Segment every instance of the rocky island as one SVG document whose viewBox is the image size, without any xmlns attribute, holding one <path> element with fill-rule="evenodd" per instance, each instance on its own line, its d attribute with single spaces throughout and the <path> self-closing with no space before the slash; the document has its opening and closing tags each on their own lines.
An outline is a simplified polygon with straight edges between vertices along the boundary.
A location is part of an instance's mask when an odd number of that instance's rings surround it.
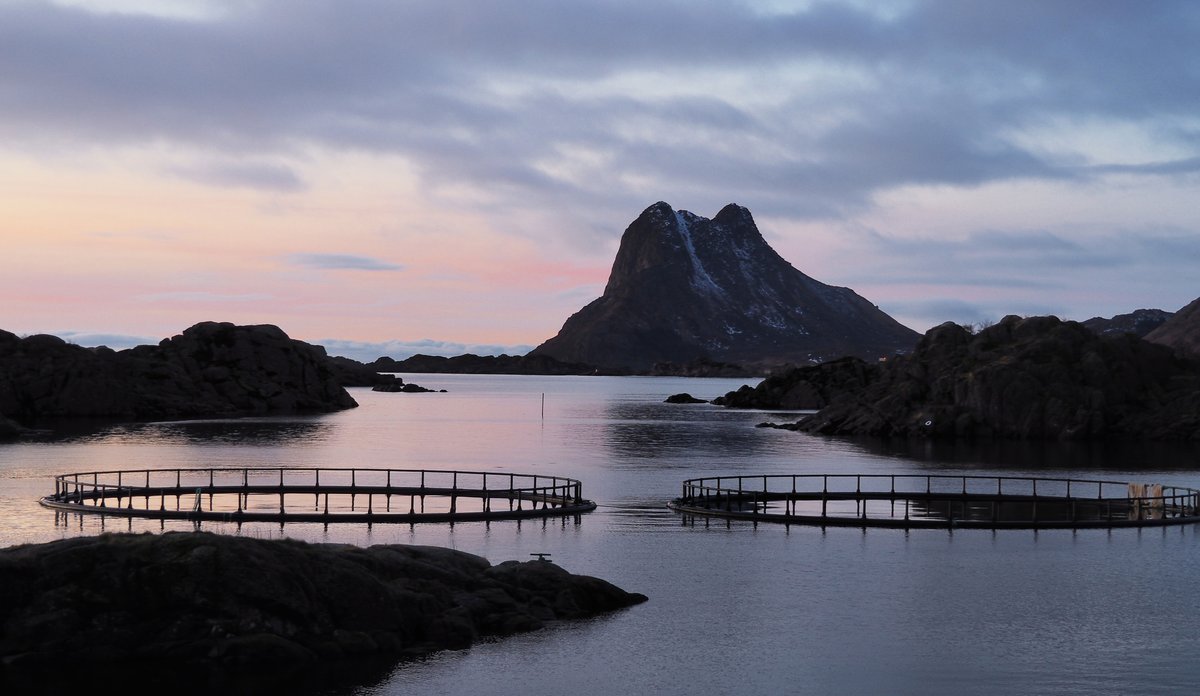
<svg viewBox="0 0 1200 696">
<path fill-rule="evenodd" d="M 103 347 L 91 349 L 73 345 L 48 334 L 22 338 L 0 330 L 0 437 L 13 436 L 23 426 L 54 418 L 107 418 L 149 420 L 329 412 L 358 406 L 342 385 L 390 381 L 394 378 L 332 361 L 323 348 L 289 338 L 280 328 L 271 325 L 237 326 L 229 323 L 203 322 L 157 344 L 116 351 Z"/>
<path fill-rule="evenodd" d="M 1170 347 L 1138 338 L 1134 333 L 1100 336 L 1080 324 L 1052 317 L 1009 317 L 976 333 L 951 322 L 927 331 L 912 354 L 877 363 L 848 359 L 800 369 L 766 379 L 755 389 L 744 387 L 719 399 L 722 405 L 763 408 L 821 409 L 789 427 L 817 434 L 919 437 L 1095 440 L 1104 438 L 1200 440 L 1200 361 Z M 1156 331 L 1170 328 L 1170 321 Z"/>
<path fill-rule="evenodd" d="M 424 655 L 437 650 L 465 648 L 481 638 L 534 630 L 552 621 L 582 618 L 644 602 L 645 596 L 628 592 L 597 578 L 571 574 L 549 561 L 506 562 L 495 565 L 480 557 L 446 548 L 394 545 L 356 547 L 198 533 L 110 534 L 0 549 L 0 683 L 19 684 L 23 676 L 62 668 L 125 667 L 170 666 L 176 676 L 206 667 L 268 669 L 272 664 L 295 667 L 370 656 L 394 659 Z"/>
</svg>

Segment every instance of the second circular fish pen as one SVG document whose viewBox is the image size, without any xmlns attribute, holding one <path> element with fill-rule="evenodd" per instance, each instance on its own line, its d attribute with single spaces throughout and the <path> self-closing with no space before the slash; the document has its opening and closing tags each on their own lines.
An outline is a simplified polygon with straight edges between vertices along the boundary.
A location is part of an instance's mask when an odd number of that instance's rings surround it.
<svg viewBox="0 0 1200 696">
<path fill-rule="evenodd" d="M 779 523 L 828 526 L 1005 528 L 1074 528 L 1173 525 L 1200 522 L 1200 490 L 1154 484 L 1077 479 L 991 476 L 840 474 L 807 474 L 803 475 L 743 475 L 697 478 L 682 482 L 682 495 L 668 504 L 674 510 L 689 515 Z"/>
<path fill-rule="evenodd" d="M 56 475 L 54 494 L 41 498 L 41 505 L 58 510 L 137 518 L 251 522 L 433 522 L 482 521 L 577 515 L 595 509 L 595 503 L 582 497 L 580 481 L 552 475 L 493 472 L 425 470 L 413 469 L 256 467 L 247 468 L 165 469 L 102 471 Z"/>
</svg>

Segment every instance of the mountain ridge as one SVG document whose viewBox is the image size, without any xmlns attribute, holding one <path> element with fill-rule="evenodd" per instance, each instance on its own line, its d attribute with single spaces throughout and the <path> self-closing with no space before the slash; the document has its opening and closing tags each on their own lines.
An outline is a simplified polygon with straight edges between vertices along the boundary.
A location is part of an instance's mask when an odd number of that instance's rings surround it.
<svg viewBox="0 0 1200 696">
<path fill-rule="evenodd" d="M 624 231 L 603 295 L 568 318 L 559 333 L 530 352 L 568 362 L 582 362 L 610 368 L 645 370 L 658 363 L 712 360 L 754 365 L 819 362 L 848 355 L 876 359 L 912 349 L 920 336 L 850 289 L 821 283 L 793 267 L 765 241 L 748 209 L 733 203 L 724 206 L 711 220 L 660 201 L 646 208 Z"/>
</svg>

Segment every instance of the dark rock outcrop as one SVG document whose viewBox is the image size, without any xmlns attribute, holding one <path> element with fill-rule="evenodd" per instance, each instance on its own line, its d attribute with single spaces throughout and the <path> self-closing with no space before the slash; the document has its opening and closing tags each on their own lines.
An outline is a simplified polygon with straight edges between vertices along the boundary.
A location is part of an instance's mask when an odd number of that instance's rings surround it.
<svg viewBox="0 0 1200 696">
<path fill-rule="evenodd" d="M 567 363 L 542 355 L 511 356 L 507 355 L 493 356 L 482 356 L 471 354 L 449 357 L 418 354 L 399 361 L 386 357 L 382 357 L 367 365 L 378 372 L 466 374 L 568 375 L 591 375 L 601 373 L 595 366 L 582 363 Z"/>
<path fill-rule="evenodd" d="M 553 620 L 582 618 L 645 601 L 642 595 L 628 593 L 600 579 L 574 575 L 549 562 L 507 562 L 493 566 L 481 557 L 445 548 L 392 545 L 360 547 L 235 537 L 202 533 L 169 533 L 160 535 L 108 534 L 0 550 L 0 677 L 64 666 L 149 664 L 242 666 L 256 670 L 373 655 L 395 658 L 469 646 L 479 638 L 534 630 Z"/>
<path fill-rule="evenodd" d="M 10 419 L 0 414 L 0 441 L 8 440 L 17 438 L 26 432 L 26 429 Z"/>
<path fill-rule="evenodd" d="M 1114 316 L 1110 318 L 1094 317 L 1085 321 L 1081 322 L 1086 328 L 1100 335 L 1117 335 L 1129 333 L 1142 338 L 1160 326 L 1173 316 L 1172 313 L 1156 309 L 1138 309 L 1133 312 Z"/>
<path fill-rule="evenodd" d="M 1145 336 L 1148 341 L 1171 347 L 1181 354 L 1200 358 L 1200 297 L 1177 312 L 1167 321 L 1158 328 Z"/>
<path fill-rule="evenodd" d="M 337 381 L 341 386 L 350 387 L 385 385 L 393 383 L 397 379 L 391 374 L 381 374 L 371 366 L 349 358 L 338 356 L 332 356 L 328 359 Z"/>
<path fill-rule="evenodd" d="M 37 335 L 22 339 L 0 331 L 0 414 L 23 423 L 59 417 L 104 417 L 144 420 L 334 411 L 358 405 L 342 386 L 323 348 L 291 339 L 281 330 L 272 325 L 238 326 L 227 323 L 204 322 L 154 346 L 140 346 L 119 352 L 104 348 L 88 349 L 66 343 L 55 336 Z"/>
<path fill-rule="evenodd" d="M 646 209 L 625 231 L 603 295 L 567 319 L 559 333 L 536 348 L 531 354 L 637 372 L 649 371 L 656 363 L 686 363 L 700 358 L 735 363 L 759 372 L 763 366 L 814 363 L 849 355 L 872 359 L 910 350 L 919 336 L 849 289 L 825 285 L 796 270 L 765 242 L 747 209 L 730 204 L 710 220 L 659 202 Z"/>
<path fill-rule="evenodd" d="M 694 397 L 690 394 L 685 392 L 669 396 L 664 402 L 672 404 L 693 404 L 708 403 L 708 401 Z"/>
<path fill-rule="evenodd" d="M 991 437 L 1029 439 L 1097 439 L 1109 437 L 1160 439 L 1200 439 L 1200 362 L 1180 358 L 1169 349 L 1127 334 L 1101 338 L 1076 322 L 1063 322 L 1054 317 L 1010 317 L 974 335 L 961 326 L 949 322 L 927 332 L 911 355 L 896 357 L 873 372 L 864 372 L 865 385 L 833 396 L 831 403 L 798 424 L 801 429 L 812 433 L 937 437 Z"/>
<path fill-rule="evenodd" d="M 429 389 L 413 383 L 406 383 L 402 380 L 398 378 L 389 383 L 373 386 L 371 391 L 405 393 L 433 393 L 439 390 Z M 445 389 L 439 391 L 445 393 Z"/>
<path fill-rule="evenodd" d="M 817 365 L 800 367 L 768 377 L 753 388 L 745 385 L 738 390 L 714 399 L 712 403 L 723 406 L 737 408 L 814 410 L 823 408 L 843 396 L 856 393 L 877 378 L 880 370 L 878 364 L 869 364 L 857 358 L 849 357 Z"/>
</svg>

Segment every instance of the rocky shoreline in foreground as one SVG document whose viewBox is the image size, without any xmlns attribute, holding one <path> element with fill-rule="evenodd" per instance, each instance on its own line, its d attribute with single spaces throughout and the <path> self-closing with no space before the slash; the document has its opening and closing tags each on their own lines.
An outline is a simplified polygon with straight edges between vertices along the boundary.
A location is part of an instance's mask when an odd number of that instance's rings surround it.
<svg viewBox="0 0 1200 696">
<path fill-rule="evenodd" d="M 197 532 L 154 534 L 108 534 L 0 549 L 0 678 L 14 681 L 66 662 L 76 666 L 154 665 L 226 668 L 304 665 L 370 657 L 394 660 L 467 647 L 482 638 L 536 630 L 553 621 L 588 617 L 643 602 L 646 598 L 596 578 L 571 574 L 550 561 L 506 562 L 493 565 L 481 557 L 445 548 L 397 545 L 356 546 L 256 539 Z"/>
</svg>

